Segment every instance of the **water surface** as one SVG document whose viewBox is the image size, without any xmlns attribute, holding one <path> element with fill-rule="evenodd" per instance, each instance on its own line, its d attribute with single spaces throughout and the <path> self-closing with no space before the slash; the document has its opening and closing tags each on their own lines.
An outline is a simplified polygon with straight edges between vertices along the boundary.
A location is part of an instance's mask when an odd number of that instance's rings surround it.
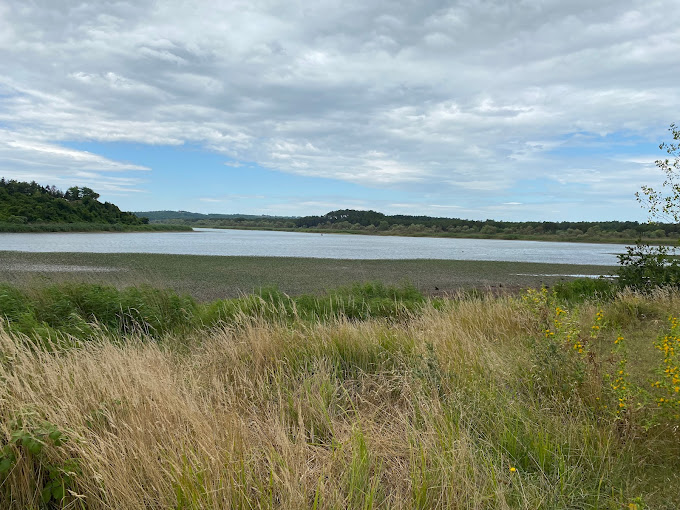
<svg viewBox="0 0 680 510">
<path fill-rule="evenodd" d="M 192 232 L 81 233 L 0 233 L 0 251 L 119 253 L 144 253 L 241 256 L 305 257 L 339 259 L 420 259 L 475 260 L 530 262 L 596 265 L 617 265 L 616 254 L 625 252 L 625 245 L 507 240 L 468 239 L 327 234 L 216 229 L 196 229 Z"/>
</svg>

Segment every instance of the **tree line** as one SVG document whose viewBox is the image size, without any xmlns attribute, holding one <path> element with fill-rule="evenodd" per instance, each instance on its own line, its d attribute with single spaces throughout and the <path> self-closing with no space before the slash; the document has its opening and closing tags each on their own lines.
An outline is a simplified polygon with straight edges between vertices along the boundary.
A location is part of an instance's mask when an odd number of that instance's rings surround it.
<svg viewBox="0 0 680 510">
<path fill-rule="evenodd" d="M 142 225 L 148 223 L 148 219 L 120 210 L 114 203 L 98 201 L 100 195 L 88 187 L 79 187 L 75 186 L 62 191 L 54 186 L 43 186 L 34 181 L 26 182 L 1 178 L 0 183 L 0 223 L 20 225 L 31 224 L 95 223 L 102 224 Z"/>
<path fill-rule="evenodd" d="M 326 226 L 344 227 L 356 225 L 363 227 L 372 227 L 379 231 L 392 229 L 396 227 L 406 227 L 417 226 L 424 230 L 459 233 L 474 232 L 485 234 L 542 234 L 557 235 L 561 233 L 571 235 L 593 235 L 622 234 L 628 237 L 634 237 L 642 235 L 646 237 L 655 237 L 680 236 L 680 225 L 676 223 L 642 223 L 635 221 L 618 221 L 580 222 L 564 221 L 560 222 L 544 221 L 532 221 L 520 222 L 488 220 L 472 220 L 453 218 L 401 215 L 386 215 L 381 212 L 345 209 L 330 212 L 321 216 L 305 216 L 295 220 L 296 227 L 305 228 L 322 228 Z"/>
<path fill-rule="evenodd" d="M 251 215 L 206 215 L 194 213 L 163 211 L 161 215 L 154 212 L 137 214 L 149 215 L 151 221 L 195 226 L 241 228 L 355 232 L 360 233 L 378 233 L 400 235 L 433 235 L 463 237 L 540 238 L 558 238 L 569 240 L 621 239 L 630 242 L 638 238 L 651 239 L 680 239 L 680 223 L 642 223 L 635 221 L 599 221 L 593 222 L 577 221 L 534 221 L 518 222 L 490 220 L 470 220 L 458 218 L 400 215 L 387 215 L 371 210 L 358 210 L 344 209 L 329 212 L 323 215 L 298 217 L 255 216 Z"/>
</svg>

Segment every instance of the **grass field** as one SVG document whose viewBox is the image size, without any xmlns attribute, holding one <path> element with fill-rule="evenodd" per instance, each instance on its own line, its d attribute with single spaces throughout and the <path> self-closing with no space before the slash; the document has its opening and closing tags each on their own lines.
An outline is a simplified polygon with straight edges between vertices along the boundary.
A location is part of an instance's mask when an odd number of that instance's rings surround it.
<svg viewBox="0 0 680 510">
<path fill-rule="evenodd" d="M 32 285 L 65 281 L 85 281 L 111 284 L 121 287 L 143 283 L 155 286 L 171 288 L 204 301 L 249 293 L 262 287 L 274 286 L 289 294 L 316 293 L 353 282 L 380 281 L 387 284 L 411 283 L 419 290 L 429 295 L 438 295 L 466 288 L 518 289 L 523 286 L 552 285 L 561 277 L 531 276 L 550 274 L 610 274 L 616 267 L 506 262 L 427 260 L 350 260 L 261 257 L 233 257 L 143 254 L 34 253 L 18 252 L 0 252 L 0 282 Z"/>
<path fill-rule="evenodd" d="M 59 287 L 1 291 L 10 323 L 0 327 L 0 508 L 176 509 L 261 508 L 294 509 L 677 509 L 680 505 L 680 360 L 680 327 L 677 320 L 680 294 L 666 290 L 647 296 L 628 292 L 592 300 L 567 293 L 568 301 L 539 290 L 512 296 L 473 295 L 427 302 L 413 290 L 366 286 L 343 291 L 330 300 L 300 300 L 285 306 L 272 297 L 235 300 L 237 311 L 214 323 L 196 319 L 212 311 L 216 303 L 196 307 L 165 292 L 106 289 L 72 284 Z M 82 337 L 64 336 L 51 329 L 25 336 L 9 332 L 15 321 L 25 321 L 28 313 L 38 320 L 68 321 Z M 158 325 L 152 337 L 126 320 L 131 314 L 141 320 L 145 309 Z M 338 312 L 359 301 L 375 304 L 360 320 Z M 79 320 L 94 321 L 88 332 Z"/>
</svg>

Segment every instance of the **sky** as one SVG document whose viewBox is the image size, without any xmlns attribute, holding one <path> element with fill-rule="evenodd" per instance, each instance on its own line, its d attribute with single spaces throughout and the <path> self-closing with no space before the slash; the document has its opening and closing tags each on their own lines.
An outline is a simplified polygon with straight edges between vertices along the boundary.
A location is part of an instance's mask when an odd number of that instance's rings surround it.
<svg viewBox="0 0 680 510">
<path fill-rule="evenodd" d="M 503 220 L 647 220 L 646 211 L 636 202 L 635 193 L 644 185 L 660 187 L 664 177 L 653 162 L 663 156 L 658 143 L 669 139 L 668 125 L 680 121 L 680 13 L 677 0 L 544 0 L 384 1 L 350 0 L 146 1 L 0 0 L 0 176 L 60 187 L 89 186 L 125 210 L 186 210 L 199 212 L 286 215 L 322 214 L 339 208 L 371 209 L 386 213 Z"/>
</svg>

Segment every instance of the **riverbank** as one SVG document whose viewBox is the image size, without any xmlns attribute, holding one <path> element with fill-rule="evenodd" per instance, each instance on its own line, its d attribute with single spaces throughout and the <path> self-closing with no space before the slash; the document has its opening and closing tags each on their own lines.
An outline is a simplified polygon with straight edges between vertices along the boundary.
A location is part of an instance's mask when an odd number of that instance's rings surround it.
<svg viewBox="0 0 680 510">
<path fill-rule="evenodd" d="M 144 283 L 157 287 L 171 288 L 179 292 L 189 294 L 202 301 L 235 296 L 265 287 L 275 286 L 285 293 L 296 295 L 308 293 L 317 294 L 331 288 L 355 282 L 380 281 L 389 285 L 397 285 L 408 282 L 427 295 L 440 295 L 468 288 L 491 289 L 498 293 L 529 287 L 553 284 L 562 280 L 574 279 L 572 275 L 609 275 L 617 269 L 613 266 L 446 260 L 361 260 L 276 257 L 240 257 L 148 254 L 46 253 L 12 252 L 3 251 L 0 255 L 0 282 L 21 285 L 39 283 L 45 284 L 75 281 L 109 284 L 122 287 Z"/>
<path fill-rule="evenodd" d="M 192 227 L 183 225 L 161 224 L 152 224 L 130 225 L 118 223 L 113 224 L 107 223 L 32 223 L 25 224 L 19 223 L 7 223 L 0 222 L 0 233 L 39 233 L 62 232 L 168 232 L 184 232 L 193 231 Z"/>
<path fill-rule="evenodd" d="M 192 222 L 190 227 L 199 228 L 211 228 L 227 230 L 244 230 L 328 234 L 409 237 L 421 237 L 459 239 L 484 239 L 534 241 L 579 243 L 590 244 L 616 244 L 635 245 L 638 241 L 651 245 L 664 245 L 673 246 L 678 243 L 678 239 L 668 238 L 640 238 L 628 237 L 616 238 L 599 236 L 583 235 L 578 236 L 539 234 L 534 235 L 512 234 L 492 234 L 420 231 L 410 232 L 406 229 L 397 231 L 365 230 L 353 230 L 309 228 L 265 227 L 241 226 L 220 226 L 207 222 Z M 167 225 L 190 226 L 186 224 L 172 223 L 151 223 L 157 225 Z"/>
</svg>

